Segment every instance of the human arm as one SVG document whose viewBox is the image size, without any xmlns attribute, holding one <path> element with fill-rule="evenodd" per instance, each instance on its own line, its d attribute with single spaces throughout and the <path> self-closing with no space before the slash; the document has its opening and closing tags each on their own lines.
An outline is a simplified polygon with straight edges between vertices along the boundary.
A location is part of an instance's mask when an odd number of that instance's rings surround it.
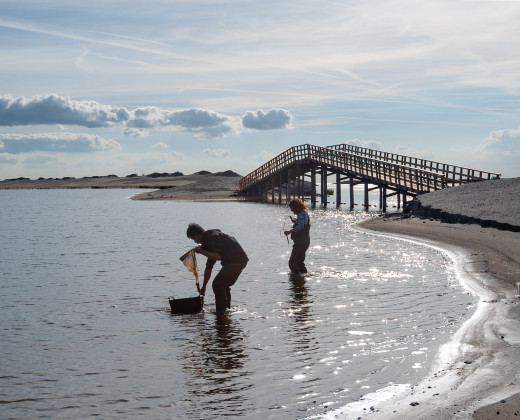
<svg viewBox="0 0 520 420">
<path fill-rule="evenodd" d="M 297 232 L 303 229 L 304 229 L 305 225 L 309 223 L 309 220 L 308 215 L 306 211 L 300 211 L 302 212 L 298 213 L 297 218 L 295 222 L 295 224 L 291 230 L 283 232 L 286 234 L 286 235 Z"/>
<path fill-rule="evenodd" d="M 194 249 L 196 253 L 197 253 L 201 254 L 205 256 L 209 259 L 215 261 L 219 261 L 222 259 L 219 253 L 215 252 L 212 252 L 203 250 L 201 246 L 199 246 Z"/>
<path fill-rule="evenodd" d="M 206 256 L 208 259 L 204 273 L 203 280 L 203 284 L 201 289 L 199 293 L 204 296 L 205 294 L 207 283 L 209 282 L 211 275 L 213 266 L 217 260 L 221 260 L 221 255 L 216 252 L 212 252 L 204 250 L 200 245 L 194 249 L 196 253 Z"/>
<path fill-rule="evenodd" d="M 202 288 L 201 288 L 199 293 L 204 296 L 205 294 L 207 284 L 209 281 L 211 276 L 212 270 L 213 269 L 206 268 L 204 272 L 204 275 Z"/>
</svg>

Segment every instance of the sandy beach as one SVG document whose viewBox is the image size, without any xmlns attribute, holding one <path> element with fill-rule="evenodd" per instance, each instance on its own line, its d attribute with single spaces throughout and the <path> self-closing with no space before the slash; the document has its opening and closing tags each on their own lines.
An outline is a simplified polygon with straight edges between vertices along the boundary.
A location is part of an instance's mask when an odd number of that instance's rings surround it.
<svg viewBox="0 0 520 420">
<path fill-rule="evenodd" d="M 516 295 L 516 283 L 520 281 L 520 234 L 517 230 L 520 225 L 519 205 L 520 197 L 516 192 L 520 186 L 520 178 L 470 184 L 418 197 L 421 206 L 418 210 L 418 217 L 404 217 L 400 215 L 374 218 L 363 224 L 362 228 L 401 239 L 419 242 L 446 250 L 454 260 L 465 287 L 478 297 L 478 307 L 474 315 L 466 322 L 449 343 L 442 348 L 434 369 L 418 386 L 384 401 L 370 401 L 358 406 L 358 417 L 365 418 L 404 419 L 510 419 L 520 417 L 520 384 L 518 373 L 520 366 L 520 299 Z M 473 223 L 450 223 L 419 215 L 433 212 L 445 220 L 472 220 Z M 348 409 L 345 417 L 350 418 L 356 412 Z"/>
</svg>

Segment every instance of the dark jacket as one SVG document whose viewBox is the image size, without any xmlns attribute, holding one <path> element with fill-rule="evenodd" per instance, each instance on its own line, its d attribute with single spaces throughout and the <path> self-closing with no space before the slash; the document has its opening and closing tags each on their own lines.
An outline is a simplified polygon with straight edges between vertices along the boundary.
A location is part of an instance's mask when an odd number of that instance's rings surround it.
<svg viewBox="0 0 520 420">
<path fill-rule="evenodd" d="M 307 216 L 308 220 L 308 223 L 304 224 L 302 229 L 299 230 L 292 233 L 291 234 L 291 238 L 296 245 L 309 245 L 310 243 L 310 217 Z M 293 228 L 297 226 L 297 223 L 293 223 Z M 294 222 L 296 222 L 296 220 L 292 218 L 290 219 Z"/>
<path fill-rule="evenodd" d="M 202 235 L 202 241 L 201 245 L 203 250 L 210 252 L 217 252 L 221 257 L 221 262 L 222 266 L 229 264 L 240 264 L 247 263 L 249 260 L 245 252 L 236 239 L 232 236 L 225 234 L 218 229 L 214 229 L 210 230 L 206 230 Z M 206 265 L 206 268 L 212 269 L 216 261 L 208 258 Z"/>
</svg>

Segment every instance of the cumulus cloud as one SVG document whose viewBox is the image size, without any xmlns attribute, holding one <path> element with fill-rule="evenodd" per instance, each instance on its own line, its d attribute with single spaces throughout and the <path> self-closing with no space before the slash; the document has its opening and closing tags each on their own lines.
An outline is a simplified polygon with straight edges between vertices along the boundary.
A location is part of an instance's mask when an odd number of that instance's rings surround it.
<svg viewBox="0 0 520 420">
<path fill-rule="evenodd" d="M 0 96 L 0 126 L 44 125 L 48 124 L 63 125 L 77 125 L 91 128 L 108 127 L 120 125 L 127 136 L 140 136 L 152 129 L 170 128 L 193 133 L 200 137 L 219 137 L 231 133 L 240 122 L 238 118 L 229 116 L 205 109 L 194 108 L 173 111 L 151 106 L 137 108 L 133 110 L 122 107 L 101 104 L 95 101 L 79 101 L 53 94 L 27 98 L 8 95 Z M 267 113 L 267 124 L 273 125 L 278 111 Z M 283 116 L 277 116 L 280 121 Z"/>
<path fill-rule="evenodd" d="M 242 117 L 242 123 L 245 128 L 260 130 L 267 130 L 287 128 L 291 126 L 292 116 L 288 111 L 281 109 L 272 109 L 267 112 L 260 110 L 255 112 L 249 111 Z"/>
<path fill-rule="evenodd" d="M 61 133 L 47 133 L 43 134 L 26 134 L 22 135 L 16 134 L 6 134 L 0 135 L 0 144 L 2 144 L 0 151 L 13 154 L 24 153 L 36 151 L 69 152 L 78 152 L 80 153 L 102 151 L 121 150 L 120 144 L 114 140 L 110 139 L 106 139 L 95 135 L 83 134 Z"/>
<path fill-rule="evenodd" d="M 187 110 L 175 111 L 168 111 L 163 113 L 164 118 L 163 126 L 178 127 L 185 131 L 192 132 L 203 137 L 219 137 L 230 133 L 233 129 L 233 118 L 205 109 L 192 108 Z"/>
<path fill-rule="evenodd" d="M 230 156 L 231 154 L 229 150 L 223 149 L 207 149 L 203 150 L 204 153 L 212 157 L 219 158 L 226 158 Z"/>
<path fill-rule="evenodd" d="M 494 130 L 482 141 L 479 149 L 483 152 L 496 152 L 516 155 L 520 154 L 520 128 L 516 129 L 512 129 Z"/>
<path fill-rule="evenodd" d="M 78 101 L 52 94 L 27 98 L 21 97 L 15 98 L 10 95 L 0 96 L 0 126 L 13 126 L 47 124 L 79 125 L 91 128 L 110 126 L 130 119 L 130 112 L 124 108 L 99 104 L 94 101 Z"/>
</svg>

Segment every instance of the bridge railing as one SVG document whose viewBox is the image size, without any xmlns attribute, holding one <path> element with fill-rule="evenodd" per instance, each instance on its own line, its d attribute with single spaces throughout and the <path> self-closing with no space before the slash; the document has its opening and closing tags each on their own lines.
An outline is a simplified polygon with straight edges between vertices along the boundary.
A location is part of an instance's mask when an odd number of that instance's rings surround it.
<svg viewBox="0 0 520 420">
<path fill-rule="evenodd" d="M 294 164 L 300 162 L 314 163 L 344 172 L 356 177 L 364 178 L 379 184 L 383 184 L 397 188 L 405 189 L 415 193 L 433 191 L 446 187 L 446 180 L 443 174 L 423 169 L 394 163 L 375 158 L 333 149 L 306 144 L 290 148 L 239 180 L 239 189 L 243 191 Z"/>
<path fill-rule="evenodd" d="M 279 172 L 285 168 L 299 161 L 307 159 L 309 154 L 308 149 L 309 144 L 291 147 L 280 154 L 244 177 L 239 182 L 239 189 L 244 190 L 261 181 Z"/>
<path fill-rule="evenodd" d="M 484 180 L 495 179 L 500 178 L 500 174 L 477 170 L 438 162 L 409 156 L 396 154 L 348 144 L 329 145 L 328 148 L 371 158 L 378 159 L 397 164 L 430 171 L 443 174 L 449 186 Z"/>
</svg>

